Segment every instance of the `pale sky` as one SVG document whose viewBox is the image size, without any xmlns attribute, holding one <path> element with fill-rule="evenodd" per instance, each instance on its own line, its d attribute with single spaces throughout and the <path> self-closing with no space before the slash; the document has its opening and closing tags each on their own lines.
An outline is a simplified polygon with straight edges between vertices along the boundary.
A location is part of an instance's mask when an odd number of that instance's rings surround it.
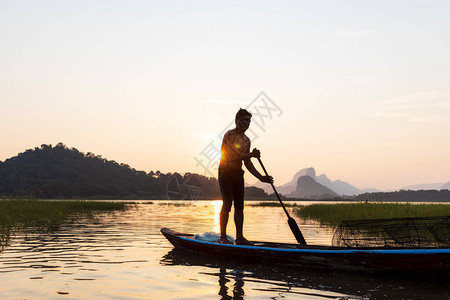
<svg viewBox="0 0 450 300">
<path fill-rule="evenodd" d="M 232 122 L 239 107 L 247 107 L 262 91 L 280 108 L 281 114 L 268 118 L 253 145 L 261 150 L 264 163 L 277 184 L 284 184 L 300 169 L 313 166 L 318 174 L 325 173 L 330 179 L 347 181 L 358 188 L 398 189 L 412 184 L 450 181 L 450 1 L 79 1 L 0 1 L 0 161 L 37 146 L 61 142 L 84 152 L 91 152 L 144 171 L 204 173 L 194 160 L 211 142 L 220 147 L 219 134 Z M 256 180 L 247 174 L 246 180 L 252 183 Z M 250 128 L 257 129 L 254 121 Z"/>
</svg>

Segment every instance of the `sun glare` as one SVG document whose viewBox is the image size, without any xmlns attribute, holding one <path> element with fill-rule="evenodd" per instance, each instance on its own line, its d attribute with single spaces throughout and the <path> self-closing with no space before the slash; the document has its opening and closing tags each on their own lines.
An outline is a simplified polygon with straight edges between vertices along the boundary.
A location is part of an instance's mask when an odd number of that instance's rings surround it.
<svg viewBox="0 0 450 300">
<path fill-rule="evenodd" d="M 219 233 L 220 229 L 220 213 L 222 206 L 222 200 L 215 200 L 214 202 L 213 200 L 214 212 L 214 227 L 213 231 Z"/>
</svg>

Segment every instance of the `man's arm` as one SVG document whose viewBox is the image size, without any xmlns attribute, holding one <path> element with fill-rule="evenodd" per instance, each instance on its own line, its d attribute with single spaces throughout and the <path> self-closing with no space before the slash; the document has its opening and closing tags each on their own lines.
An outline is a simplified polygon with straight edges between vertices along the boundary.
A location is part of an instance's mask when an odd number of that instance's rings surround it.
<svg viewBox="0 0 450 300">
<path fill-rule="evenodd" d="M 250 158 L 253 157 L 260 157 L 260 151 L 255 148 L 252 152 L 239 153 L 240 159 L 244 161 L 245 164 L 245 160 L 249 160 L 251 164 Z"/>
<path fill-rule="evenodd" d="M 273 179 L 272 176 L 265 176 L 261 175 L 257 169 L 254 166 L 250 159 L 250 157 L 246 159 L 244 159 L 244 163 L 249 172 L 261 181 L 264 182 L 269 183 L 273 183 Z M 258 156 L 250 156 L 253 157 L 259 157 L 259 150 L 255 150 L 258 151 Z"/>
<path fill-rule="evenodd" d="M 245 159 L 244 158 L 244 163 L 249 172 L 253 175 L 259 180 L 262 181 L 263 179 L 263 177 L 259 172 L 254 166 L 250 159 L 251 156 Z M 252 153 L 247 153 L 250 154 Z"/>
</svg>

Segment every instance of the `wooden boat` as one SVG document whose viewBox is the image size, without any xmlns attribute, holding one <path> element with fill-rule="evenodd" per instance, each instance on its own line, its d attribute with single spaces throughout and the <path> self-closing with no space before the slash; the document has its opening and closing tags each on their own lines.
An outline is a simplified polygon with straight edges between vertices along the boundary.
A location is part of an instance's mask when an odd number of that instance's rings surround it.
<svg viewBox="0 0 450 300">
<path fill-rule="evenodd" d="M 175 232 L 167 228 L 162 228 L 161 232 L 174 247 L 194 252 L 198 255 L 210 255 L 218 257 L 263 263 L 279 263 L 298 266 L 321 267 L 325 268 L 381 272 L 412 273 L 422 273 L 439 276 L 450 276 L 450 248 L 361 248 L 339 247 L 266 242 L 254 242 L 254 246 L 230 245 L 196 239 L 194 235 Z"/>
</svg>

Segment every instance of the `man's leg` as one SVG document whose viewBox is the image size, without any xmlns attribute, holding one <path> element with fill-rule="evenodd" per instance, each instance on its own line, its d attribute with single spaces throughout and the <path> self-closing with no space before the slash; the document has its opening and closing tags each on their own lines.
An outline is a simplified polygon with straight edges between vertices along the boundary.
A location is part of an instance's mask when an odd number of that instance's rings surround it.
<svg viewBox="0 0 450 300">
<path fill-rule="evenodd" d="M 253 242 L 247 240 L 243 235 L 243 226 L 244 216 L 243 209 L 238 209 L 235 207 L 234 217 L 236 228 L 236 244 L 243 245 L 253 245 Z"/>
<path fill-rule="evenodd" d="M 236 229 L 236 244 L 247 245 L 252 245 L 253 243 L 244 238 L 243 232 L 244 212 L 244 182 L 242 175 L 243 175 L 243 170 L 241 176 L 237 178 L 233 187 L 234 209 L 234 217 Z"/>
<path fill-rule="evenodd" d="M 220 215 L 220 229 L 221 233 L 220 242 L 222 243 L 231 244 L 231 241 L 228 240 L 226 232 L 227 225 L 229 218 L 229 213 L 231 209 L 233 196 L 232 188 L 232 182 L 226 177 L 219 173 L 219 183 L 223 201 L 221 210 Z"/>
<path fill-rule="evenodd" d="M 241 240 L 244 238 L 243 233 L 243 224 L 244 218 L 243 209 L 239 209 L 235 207 L 234 214 L 234 220 L 236 228 L 236 240 Z"/>
<path fill-rule="evenodd" d="M 221 239 L 227 238 L 226 229 L 229 217 L 229 211 L 228 211 L 225 209 L 224 208 L 225 205 L 223 203 L 222 208 L 220 214 L 220 225 Z"/>
</svg>

